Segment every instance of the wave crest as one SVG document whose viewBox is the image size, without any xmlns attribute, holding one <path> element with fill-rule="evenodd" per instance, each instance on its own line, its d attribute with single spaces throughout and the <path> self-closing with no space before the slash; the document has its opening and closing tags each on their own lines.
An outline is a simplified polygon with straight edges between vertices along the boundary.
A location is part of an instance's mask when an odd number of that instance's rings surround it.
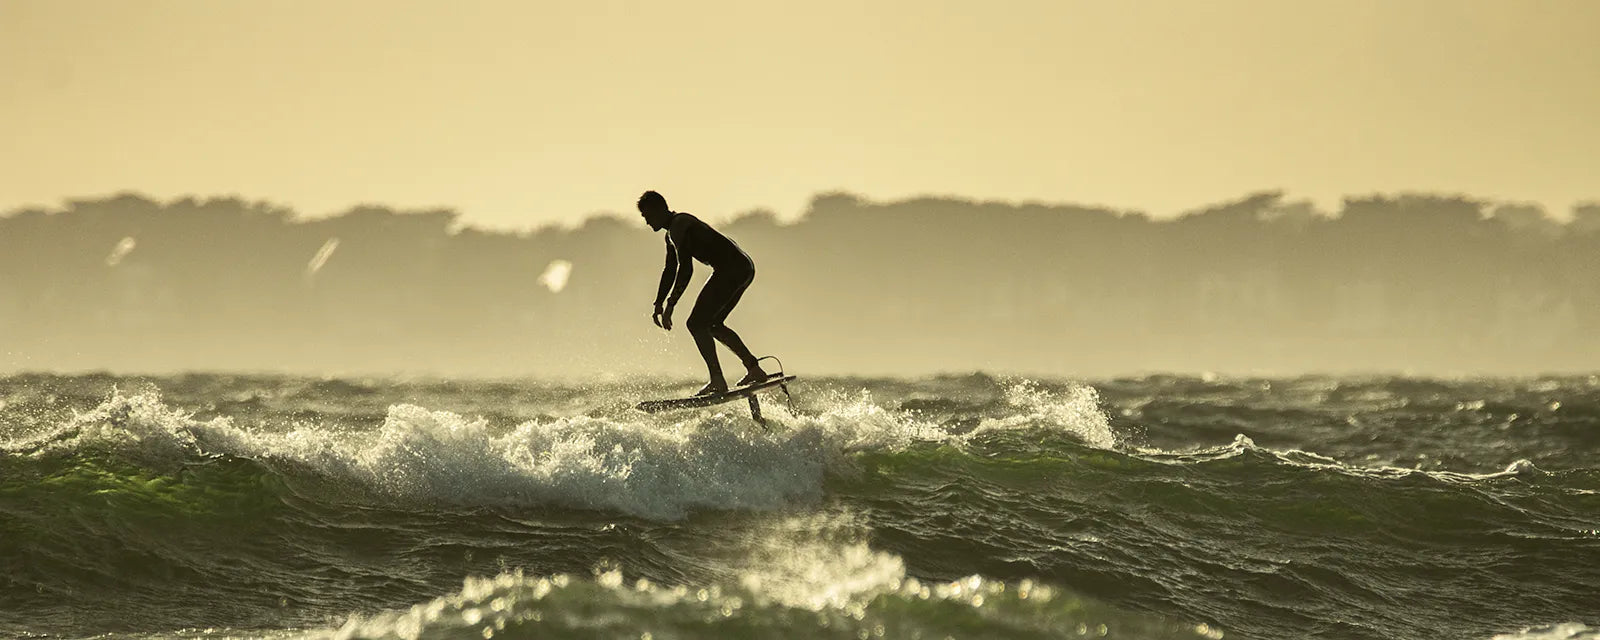
<svg viewBox="0 0 1600 640">
<path fill-rule="evenodd" d="M 172 463 L 198 456 L 231 456 L 263 463 L 292 482 L 314 481 L 319 501 L 346 494 L 357 500 L 495 507 L 542 505 L 613 511 L 654 520 L 678 520 L 695 510 L 775 510 L 820 499 L 829 470 L 849 468 L 849 454 L 861 451 L 899 451 L 919 441 L 964 445 L 971 436 L 986 431 L 1034 428 L 1068 432 L 1094 446 L 1108 446 L 1115 441 L 1092 389 L 1079 388 L 1058 396 L 1024 383 L 1014 387 L 1006 397 L 1018 410 L 1014 415 L 987 419 L 971 433 L 956 436 L 910 412 L 883 408 L 868 393 L 824 395 L 816 413 L 792 413 L 780 405 L 768 409 L 774 428 L 762 431 L 734 410 L 651 415 L 621 410 L 610 414 L 536 419 L 509 427 L 497 427 L 484 420 L 410 404 L 390 405 L 381 423 L 367 429 L 311 424 L 240 426 L 226 416 L 204 421 L 164 404 L 158 392 L 114 393 L 99 405 L 49 433 L 24 441 L 3 444 L 2 452 L 29 457 L 104 452 Z"/>
</svg>

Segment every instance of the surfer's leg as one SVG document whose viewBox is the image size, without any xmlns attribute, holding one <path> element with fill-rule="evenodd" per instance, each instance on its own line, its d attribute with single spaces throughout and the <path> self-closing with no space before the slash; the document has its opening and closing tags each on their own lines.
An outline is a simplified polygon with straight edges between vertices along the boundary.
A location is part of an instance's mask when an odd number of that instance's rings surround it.
<svg viewBox="0 0 1600 640">
<path fill-rule="evenodd" d="M 746 369 L 746 375 L 735 384 L 735 386 L 742 386 L 762 381 L 770 377 L 768 373 L 763 370 L 757 359 L 743 343 L 739 336 L 732 329 L 725 326 L 718 326 L 713 333 L 717 340 L 730 348 L 741 360 Z"/>
<path fill-rule="evenodd" d="M 685 326 L 694 338 L 700 354 L 707 366 L 709 383 L 702 392 L 725 391 L 727 387 L 716 351 L 715 329 L 726 315 L 723 310 L 730 299 L 735 299 L 743 287 L 736 286 L 740 283 L 724 274 L 714 271 L 700 292 Z"/>
<path fill-rule="evenodd" d="M 739 335 L 733 330 L 725 325 L 718 325 L 712 329 L 712 336 L 730 349 L 740 360 L 747 370 L 760 370 L 755 357 L 742 341 Z"/>
<path fill-rule="evenodd" d="M 725 391 L 727 387 L 719 362 L 714 339 L 711 335 L 709 329 L 697 329 L 691 326 L 690 331 L 696 343 L 697 348 L 707 367 L 709 383 L 701 390 L 700 394 L 707 393 Z"/>
<path fill-rule="evenodd" d="M 747 370 L 746 376 L 738 382 L 739 386 L 763 380 L 768 377 L 761 368 L 757 359 L 735 331 L 725 324 L 726 319 L 740 300 L 744 292 L 753 280 L 754 274 L 753 269 L 745 273 L 730 273 L 731 279 L 738 283 L 725 305 L 718 313 L 711 330 L 712 336 L 725 345 L 738 357 Z"/>
</svg>

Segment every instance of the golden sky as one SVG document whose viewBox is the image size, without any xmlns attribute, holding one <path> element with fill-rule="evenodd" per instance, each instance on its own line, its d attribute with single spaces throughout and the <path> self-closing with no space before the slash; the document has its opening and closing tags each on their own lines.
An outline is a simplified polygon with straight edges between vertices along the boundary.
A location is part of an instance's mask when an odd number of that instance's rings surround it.
<svg viewBox="0 0 1600 640">
<path fill-rule="evenodd" d="M 1161 216 L 1269 187 L 1332 206 L 1342 194 L 1422 189 L 1537 202 L 1562 215 L 1574 201 L 1600 199 L 1600 2 L 1588 0 L 1249 0 L 1161 1 L 731 0 L 519 2 L 360 0 L 0 0 L 0 211 L 132 189 L 157 197 L 233 194 L 287 204 L 308 215 L 330 214 L 360 202 L 457 208 L 473 224 L 507 229 L 576 220 L 598 211 L 626 212 L 643 188 L 662 190 L 674 208 L 717 218 L 759 207 L 794 216 L 816 192 L 844 189 L 880 200 L 922 194 L 1111 205 Z"/>
</svg>

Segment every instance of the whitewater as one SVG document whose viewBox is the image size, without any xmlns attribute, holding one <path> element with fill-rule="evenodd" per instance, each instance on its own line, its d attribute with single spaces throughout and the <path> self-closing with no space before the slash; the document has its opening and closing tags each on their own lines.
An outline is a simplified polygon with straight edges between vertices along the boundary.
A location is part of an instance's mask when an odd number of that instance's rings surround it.
<svg viewBox="0 0 1600 640">
<path fill-rule="evenodd" d="M 1158 376 L 1093 381 L 1027 380 L 977 374 L 913 379 L 829 378 L 797 383 L 795 405 L 767 402 L 770 429 L 753 424 L 740 404 L 647 416 L 630 407 L 688 384 L 659 378 L 590 382 L 346 379 L 194 374 L 167 377 L 18 375 L 0 385 L 0 635 L 26 637 L 490 638 L 494 637 L 1183 638 L 1600 638 L 1592 585 L 1600 583 L 1600 472 L 1591 455 L 1600 435 L 1600 377 L 1432 380 L 1379 376 L 1270 379 Z"/>
</svg>

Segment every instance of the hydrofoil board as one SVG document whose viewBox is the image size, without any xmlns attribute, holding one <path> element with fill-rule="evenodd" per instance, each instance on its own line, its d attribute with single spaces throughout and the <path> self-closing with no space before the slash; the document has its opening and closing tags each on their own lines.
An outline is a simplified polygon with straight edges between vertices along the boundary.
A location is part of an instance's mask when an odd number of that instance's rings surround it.
<svg viewBox="0 0 1600 640">
<path fill-rule="evenodd" d="M 754 394 L 767 389 L 783 386 L 797 378 L 793 375 L 779 375 L 762 381 L 743 386 L 732 388 L 724 392 L 680 398 L 645 401 L 635 406 L 638 410 L 650 413 L 679 409 L 702 407 L 720 404 L 743 398 L 754 400 Z M 752 401 L 752 410 L 757 412 L 756 405 Z"/>
</svg>

